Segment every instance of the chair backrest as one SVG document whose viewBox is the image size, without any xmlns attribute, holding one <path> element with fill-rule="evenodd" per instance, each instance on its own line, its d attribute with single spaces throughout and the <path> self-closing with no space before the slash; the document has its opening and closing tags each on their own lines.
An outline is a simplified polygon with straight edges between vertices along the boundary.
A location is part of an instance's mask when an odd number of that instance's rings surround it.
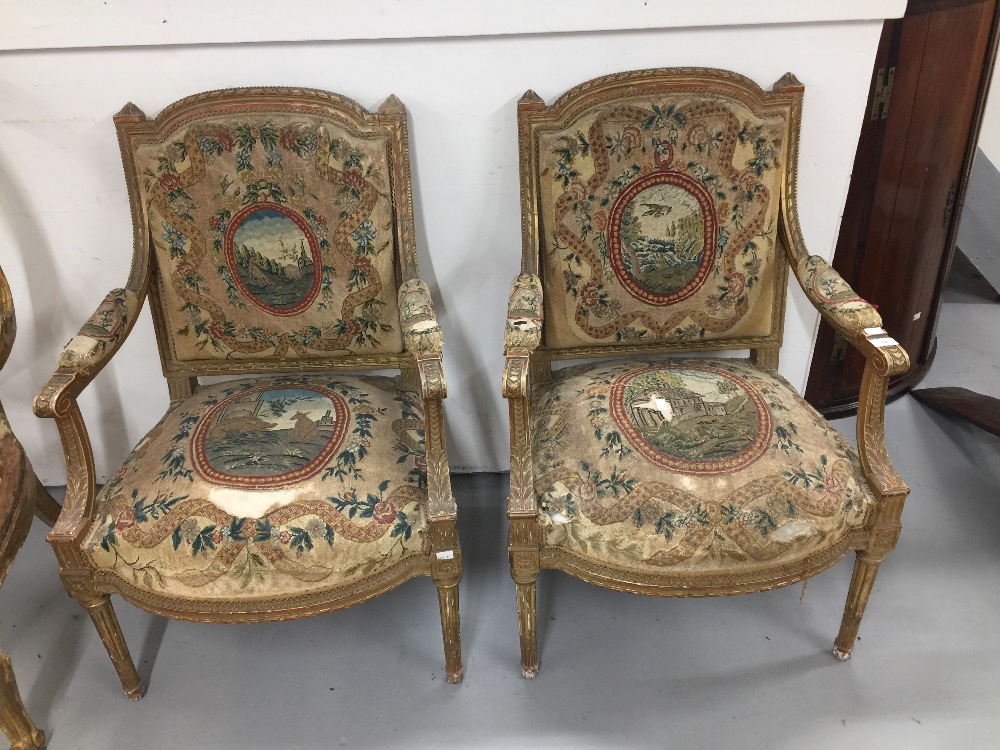
<svg viewBox="0 0 1000 750">
<path fill-rule="evenodd" d="M 705 69 L 668 69 L 631 72 L 595 79 L 570 90 L 549 107 L 531 91 L 519 103 L 519 121 L 523 230 L 522 270 L 541 276 L 544 293 L 543 347 L 553 357 L 592 356 L 650 349 L 654 351 L 774 348 L 781 342 L 788 265 L 777 227 L 782 204 L 793 192 L 802 86 L 788 75 L 769 94 L 747 78 L 725 71 Z"/>
<path fill-rule="evenodd" d="M 403 348 L 397 297 L 398 284 L 416 274 L 405 109 L 393 96 L 374 115 L 347 98 L 324 92 L 282 88 L 217 90 L 180 100 L 150 121 L 131 103 L 115 118 L 127 177 L 135 234 L 135 263 L 146 276 L 164 371 L 169 375 L 400 366 Z"/>
</svg>

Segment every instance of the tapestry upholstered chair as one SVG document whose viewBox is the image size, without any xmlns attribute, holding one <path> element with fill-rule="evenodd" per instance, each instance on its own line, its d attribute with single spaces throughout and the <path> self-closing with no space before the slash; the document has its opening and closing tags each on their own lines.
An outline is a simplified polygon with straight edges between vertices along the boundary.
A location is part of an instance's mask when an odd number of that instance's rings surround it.
<svg viewBox="0 0 1000 750">
<path fill-rule="evenodd" d="M 312 90 L 261 88 L 210 92 L 178 101 L 151 121 L 130 103 L 115 117 L 132 209 L 135 242 L 131 274 L 125 288 L 112 291 L 61 354 L 57 371 L 35 399 L 36 414 L 56 419 L 66 456 L 68 488 L 63 511 L 50 536 L 68 592 L 89 611 L 130 699 L 141 698 L 142 688 L 109 600 L 112 592 L 150 612 L 180 619 L 217 622 L 273 621 L 313 615 L 363 602 L 417 575 L 431 575 L 438 590 L 448 681 L 462 680 L 457 596 L 461 563 L 443 430 L 441 336 L 427 287 L 419 278 L 415 248 L 405 108 L 392 96 L 373 114 L 342 96 Z M 119 349 L 148 294 L 171 406 L 100 492 L 95 492 L 94 458 L 76 397 Z M 400 369 L 399 377 L 340 374 L 359 369 Z M 197 379 L 209 375 L 248 375 L 253 377 L 207 385 Z"/>
<path fill-rule="evenodd" d="M 59 513 L 60 507 L 39 482 L 19 442 L 12 432 L 3 407 L 0 403 L 0 583 L 4 579 L 29 530 L 33 513 L 51 527 Z M 16 683 L 10 658 L 0 650 L 0 729 L 11 743 L 12 750 L 34 750 L 45 746 L 44 733 L 38 730 L 23 706 Z M 16 321 L 10 289 L 2 269 L 0 269 L 0 369 L 5 364 L 12 348 L 16 332 Z"/>
<path fill-rule="evenodd" d="M 505 334 L 504 396 L 508 399 L 511 424 L 510 564 L 517 592 L 523 674 L 537 674 L 535 582 L 540 568 L 556 568 L 589 582 L 623 591 L 662 596 L 724 595 L 774 588 L 807 578 L 831 566 L 851 549 L 858 553 L 835 655 L 849 657 L 879 564 L 896 543 L 907 488 L 889 462 L 882 431 L 887 378 L 908 368 L 907 354 L 885 332 L 875 309 L 859 298 L 823 259 L 807 254 L 799 228 L 795 191 L 802 85 L 789 73 L 767 93 L 742 75 L 707 69 L 667 69 L 607 76 L 577 86 L 548 107 L 530 90 L 518 103 L 523 248 L 522 271 L 513 284 Z M 789 264 L 810 301 L 867 360 L 858 418 L 859 454 L 777 374 Z M 552 360 L 618 357 L 554 370 Z M 715 350 L 749 350 L 749 358 L 707 358 Z M 698 357 L 655 357 L 685 351 Z"/>
</svg>

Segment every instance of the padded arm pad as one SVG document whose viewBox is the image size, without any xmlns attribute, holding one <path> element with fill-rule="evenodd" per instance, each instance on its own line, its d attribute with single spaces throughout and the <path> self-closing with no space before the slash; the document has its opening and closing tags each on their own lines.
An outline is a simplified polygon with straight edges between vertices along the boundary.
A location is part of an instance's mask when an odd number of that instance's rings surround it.
<svg viewBox="0 0 1000 750">
<path fill-rule="evenodd" d="M 865 328 L 880 328 L 883 320 L 873 306 L 859 296 L 841 276 L 820 256 L 810 255 L 800 262 L 795 269 L 796 275 L 804 291 L 809 299 L 831 323 L 856 339 L 863 337 Z"/>
<path fill-rule="evenodd" d="M 532 351 L 540 344 L 542 332 L 543 314 L 542 306 L 543 294 L 540 279 L 537 275 L 521 273 L 512 283 L 504 336 L 504 347 L 506 352 L 517 351 Z"/>
<path fill-rule="evenodd" d="M 136 319 L 140 305 L 136 293 L 128 289 L 115 289 L 110 292 L 77 334 L 68 342 L 59 355 L 58 366 L 76 369 L 89 369 L 99 364 L 117 349 Z"/>
<path fill-rule="evenodd" d="M 414 355 L 425 354 L 440 354 L 443 346 L 442 332 L 433 309 L 430 293 L 426 284 L 421 279 L 409 279 L 400 285 L 398 296 L 405 348 Z"/>
</svg>

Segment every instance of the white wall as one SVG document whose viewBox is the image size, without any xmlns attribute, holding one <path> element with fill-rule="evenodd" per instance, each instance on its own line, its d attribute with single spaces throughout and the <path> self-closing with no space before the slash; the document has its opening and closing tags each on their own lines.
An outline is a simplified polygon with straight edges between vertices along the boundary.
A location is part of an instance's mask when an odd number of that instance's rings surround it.
<svg viewBox="0 0 1000 750">
<path fill-rule="evenodd" d="M 1000 166 L 1000 88 L 998 74 L 1000 66 L 996 66 L 994 69 L 985 111 L 978 142 L 978 146 L 995 166 Z"/>
<path fill-rule="evenodd" d="M 129 27 L 110 35 L 100 15 L 47 21 L 59 4 L 53 0 L 33 6 L 14 3 L 14 23 L 0 33 L 0 260 L 13 289 L 20 332 L 11 360 L 0 376 L 0 398 L 43 483 L 65 483 L 63 460 L 54 423 L 31 415 L 30 400 L 54 369 L 56 354 L 110 289 L 126 281 L 131 250 L 128 205 L 111 116 L 129 99 L 151 116 L 176 99 L 204 89 L 248 85 L 298 85 L 338 91 L 373 109 L 391 92 L 409 106 L 418 243 L 422 272 L 434 293 L 445 336 L 449 397 L 446 408 L 452 466 L 457 470 L 503 470 L 508 463 L 506 407 L 499 395 L 504 311 L 508 286 L 520 263 L 515 102 L 527 87 L 549 101 L 582 80 L 616 71 L 654 66 L 699 65 L 735 69 L 767 87 L 789 69 L 806 84 L 799 187 L 800 213 L 811 252 L 831 257 L 847 187 L 881 25 L 878 20 L 818 22 L 824 12 L 843 18 L 902 15 L 904 0 L 836 4 L 770 0 L 758 5 L 761 24 L 709 29 L 712 21 L 745 4 L 728 1 L 667 3 L 693 28 L 575 33 L 523 33 L 500 18 L 482 17 L 508 34 L 458 37 L 472 27 L 448 21 L 446 11 L 440 14 L 441 37 L 323 42 L 114 47 L 128 39 Z M 81 399 L 102 477 L 107 476 L 166 408 L 167 398 L 147 309 L 127 343 Z M 790 293 L 781 371 L 803 388 L 818 318 L 795 286 Z M 604 20 L 597 3 L 579 3 L 586 22 L 571 28 L 600 28 Z M 128 20 L 145 46 L 158 40 L 135 18 Z M 248 3 L 202 4 L 218 16 L 222 4 L 234 18 Z M 265 21 L 231 38 L 259 38 L 270 33 Z M 809 23 L 776 24 L 790 8 Z M 425 34 L 434 26 L 412 14 L 414 33 Z M 67 49 L 38 49 L 47 35 Z M 544 29 L 558 28 L 558 18 L 547 12 Z M 72 47 L 91 37 L 104 48 Z M 402 36 L 407 27 L 397 19 L 390 26 Z M 575 4 L 560 2 L 567 18 Z"/>
</svg>

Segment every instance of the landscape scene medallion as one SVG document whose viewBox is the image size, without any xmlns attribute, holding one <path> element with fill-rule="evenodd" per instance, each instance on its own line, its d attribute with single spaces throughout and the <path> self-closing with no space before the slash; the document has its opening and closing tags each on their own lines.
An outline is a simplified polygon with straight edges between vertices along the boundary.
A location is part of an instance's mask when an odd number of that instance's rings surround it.
<svg viewBox="0 0 1000 750">
<path fill-rule="evenodd" d="M 247 391 L 228 397 L 212 408 L 198 424 L 192 437 L 194 467 L 206 479 L 224 486 L 266 488 L 295 483 L 318 473 L 328 462 L 343 441 L 347 430 L 349 413 L 348 406 L 340 395 L 323 388 L 287 388 L 276 387 Z"/>
<path fill-rule="evenodd" d="M 664 366 L 625 374 L 616 380 L 611 391 L 612 416 L 631 444 L 649 460 L 672 470 L 693 474 L 709 474 L 729 472 L 745 467 L 761 456 L 770 443 L 772 426 L 769 410 L 758 392 L 738 377 L 713 368 Z"/>
<path fill-rule="evenodd" d="M 291 211 L 279 205 L 270 203 L 258 203 L 250 206 L 233 217 L 226 232 L 225 247 L 227 260 L 236 282 L 241 291 L 252 303 L 273 314 L 288 315 L 299 313 L 308 308 L 318 294 L 322 277 L 321 264 L 317 241 L 306 221 Z"/>
<path fill-rule="evenodd" d="M 609 223 L 608 246 L 609 259 L 616 276 L 633 297 L 652 304 L 662 305 L 677 302 L 693 294 L 706 279 L 715 257 L 715 222 L 711 199 L 701 187 L 685 176 L 674 173 L 657 173 L 635 181 L 616 200 Z"/>
</svg>

